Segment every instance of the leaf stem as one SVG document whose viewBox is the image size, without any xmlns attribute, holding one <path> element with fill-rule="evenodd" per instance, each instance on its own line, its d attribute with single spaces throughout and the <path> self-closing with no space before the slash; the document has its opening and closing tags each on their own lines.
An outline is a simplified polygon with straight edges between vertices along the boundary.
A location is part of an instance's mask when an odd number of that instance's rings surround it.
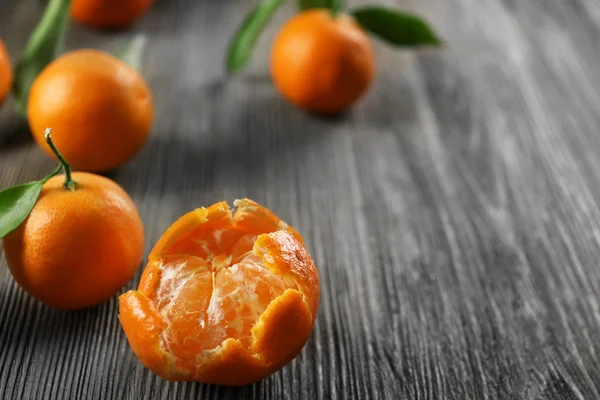
<svg viewBox="0 0 600 400">
<path fill-rule="evenodd" d="M 279 7 L 283 4 L 285 0 L 262 0 L 256 7 L 249 12 L 230 43 L 226 62 L 227 72 L 231 74 L 243 68 L 248 62 L 255 44 L 264 28 L 271 19 Z"/>
<path fill-rule="evenodd" d="M 42 70 L 62 52 L 63 43 L 70 20 L 69 15 L 71 0 L 49 0 L 41 19 L 30 36 L 15 67 L 14 73 L 15 77 L 12 89 L 15 100 L 15 108 L 21 116 L 26 117 L 29 92 L 33 82 Z"/>
<path fill-rule="evenodd" d="M 52 178 L 57 175 L 62 171 L 63 167 L 62 163 L 59 163 L 59 164 L 55 170 L 43 179 L 40 181 L 43 183 L 45 183 Z"/>
<path fill-rule="evenodd" d="M 59 166 L 65 171 L 65 178 L 64 187 L 72 191 L 76 189 L 75 188 L 77 183 L 72 179 L 72 170 L 70 165 L 63 156 L 58 149 L 52 140 L 51 136 L 52 128 L 47 128 L 45 131 L 44 136 L 47 143 L 59 160 L 60 164 Z"/>
</svg>

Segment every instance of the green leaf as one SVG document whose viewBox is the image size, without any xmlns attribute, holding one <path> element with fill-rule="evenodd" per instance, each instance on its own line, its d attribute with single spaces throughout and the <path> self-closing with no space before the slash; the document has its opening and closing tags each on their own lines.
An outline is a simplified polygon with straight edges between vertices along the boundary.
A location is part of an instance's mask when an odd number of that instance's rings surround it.
<svg viewBox="0 0 600 400">
<path fill-rule="evenodd" d="M 132 39 L 123 44 L 120 48 L 115 51 L 115 56 L 132 67 L 138 71 L 142 70 L 141 69 L 144 51 L 147 44 L 147 39 L 145 35 L 139 34 Z"/>
<path fill-rule="evenodd" d="M 55 170 L 40 181 L 35 181 L 19 185 L 0 191 L 0 239 L 12 232 L 22 224 L 27 218 L 31 212 L 37 201 L 41 192 L 43 185 L 50 179 L 62 171 L 62 164 L 59 164 Z"/>
<path fill-rule="evenodd" d="M 303 11 L 310 9 L 319 8 L 332 10 L 331 11 L 334 16 L 342 10 L 344 1 L 342 0 L 298 0 L 298 8 Z"/>
<path fill-rule="evenodd" d="M 227 69 L 229 73 L 236 71 L 244 67 L 249 60 L 254 46 L 264 28 L 279 7 L 283 4 L 284 0 L 263 0 L 249 13 L 240 28 L 236 33 L 230 45 L 227 60 Z"/>
<path fill-rule="evenodd" d="M 437 46 L 442 45 L 442 42 L 427 22 L 417 16 L 393 10 L 388 8 L 375 6 L 367 6 L 352 10 L 352 14 L 358 23 L 366 30 L 394 45 L 408 47 L 414 47 L 430 45 Z"/>
<path fill-rule="evenodd" d="M 0 238 L 4 237 L 19 227 L 27 218 L 35 205 L 43 187 L 43 181 L 36 181 L 12 187 L 0 192 Z"/>
<path fill-rule="evenodd" d="M 336 15 L 342 10 L 343 6 L 343 0 L 331 0 L 331 4 L 330 7 L 331 11 L 334 16 Z"/>
<path fill-rule="evenodd" d="M 298 8 L 301 10 L 306 10 L 316 8 L 324 8 L 329 9 L 335 1 L 336 0 L 298 0 Z"/>
<path fill-rule="evenodd" d="M 46 8 L 41 20 L 30 37 L 21 56 L 16 65 L 15 72 L 15 79 L 13 85 L 13 92 L 16 102 L 16 106 L 17 110 L 22 116 L 26 116 L 29 91 L 33 82 L 40 72 L 62 52 L 64 38 L 69 22 L 70 0 L 50 0 Z"/>
</svg>

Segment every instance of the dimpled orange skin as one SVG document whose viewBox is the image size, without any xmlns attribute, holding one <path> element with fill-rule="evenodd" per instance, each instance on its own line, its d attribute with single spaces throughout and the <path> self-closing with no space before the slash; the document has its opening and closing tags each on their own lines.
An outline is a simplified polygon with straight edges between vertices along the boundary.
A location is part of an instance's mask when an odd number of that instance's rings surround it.
<svg viewBox="0 0 600 400">
<path fill-rule="evenodd" d="M 260 380 L 283 367 L 299 354 L 310 334 L 315 320 L 320 299 L 319 278 L 318 273 L 299 233 L 281 221 L 269 210 L 248 199 L 236 201 L 237 210 L 234 215 L 225 202 L 193 211 L 183 216 L 170 227 L 152 250 L 138 288 L 120 296 L 120 320 L 133 351 L 144 365 L 163 378 L 172 381 L 200 381 L 205 383 L 235 386 L 247 385 Z"/>
<path fill-rule="evenodd" d="M 104 302 L 117 293 L 119 289 L 131 279 L 139 267 L 143 257 L 144 243 L 143 225 L 134 203 L 122 188 L 114 182 L 101 176 L 85 173 L 74 173 L 73 177 L 78 184 L 73 192 L 63 187 L 64 176 L 60 175 L 52 178 L 45 184 L 39 199 L 27 220 L 18 228 L 3 239 L 4 252 L 11 272 L 17 283 L 31 295 L 51 307 L 65 310 L 86 308 Z"/>
<path fill-rule="evenodd" d="M 35 140 L 44 151 L 54 158 L 57 158 L 45 141 L 44 133 L 47 127 L 53 127 L 53 140 L 74 169 L 92 172 L 105 172 L 120 166 L 135 155 L 147 141 L 154 118 L 153 98 L 150 89 L 139 73 L 122 61 L 102 51 L 85 49 L 71 52 L 60 57 L 47 66 L 35 80 L 31 88 L 28 104 L 28 120 Z"/>
<path fill-rule="evenodd" d="M 316 9 L 300 13 L 285 24 L 276 37 L 271 52 L 271 73 L 275 85 L 286 98 L 298 107 L 307 111 L 320 114 L 331 114 L 340 112 L 346 109 L 359 99 L 367 90 L 374 77 L 375 69 L 375 59 L 369 38 L 349 15 L 338 15 L 334 18 L 328 10 Z"/>
<path fill-rule="evenodd" d="M 9 56 L 3 42 L 0 39 L 0 104 L 2 103 L 10 91 L 12 84 L 13 75 L 12 74 L 12 68 Z"/>
<path fill-rule="evenodd" d="M 152 0 L 73 0 L 71 8 L 71 15 L 73 19 L 80 23 L 97 28 L 119 28 L 133 23 L 148 11 L 153 2 Z"/>
</svg>

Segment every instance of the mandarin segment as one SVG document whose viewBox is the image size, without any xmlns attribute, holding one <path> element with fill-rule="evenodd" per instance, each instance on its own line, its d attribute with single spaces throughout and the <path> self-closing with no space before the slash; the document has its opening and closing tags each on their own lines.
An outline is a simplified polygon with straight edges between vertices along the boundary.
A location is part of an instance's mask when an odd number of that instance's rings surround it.
<svg viewBox="0 0 600 400">
<path fill-rule="evenodd" d="M 235 202 L 239 207 L 234 216 L 224 202 L 188 213 L 177 221 L 167 230 L 154 249 L 137 291 L 130 291 L 120 300 L 128 303 L 134 294 L 145 299 L 149 309 L 155 310 L 160 335 L 142 326 L 141 333 L 136 331 L 139 319 L 122 317 L 121 321 L 135 354 L 142 352 L 143 364 L 164 378 L 172 380 L 191 380 L 230 385 L 244 385 L 263 378 L 281 368 L 295 357 L 308 339 L 315 319 L 319 300 L 319 286 L 318 273 L 298 233 L 265 208 L 248 199 Z M 156 366 L 165 361 L 163 351 L 175 360 L 169 365 Z M 121 313 L 135 312 L 131 308 L 123 307 Z M 142 345 L 148 340 L 159 346 Z M 155 359 L 147 360 L 155 351 Z"/>
</svg>

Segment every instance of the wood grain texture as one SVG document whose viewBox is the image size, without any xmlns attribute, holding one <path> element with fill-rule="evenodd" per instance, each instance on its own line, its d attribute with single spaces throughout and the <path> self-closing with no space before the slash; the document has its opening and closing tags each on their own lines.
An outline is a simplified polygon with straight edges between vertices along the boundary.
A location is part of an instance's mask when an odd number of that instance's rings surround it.
<svg viewBox="0 0 600 400">
<path fill-rule="evenodd" d="M 135 159 L 111 175 L 135 199 L 146 225 L 147 251 L 172 221 L 191 208 L 246 196 L 263 203 L 302 233 L 321 272 L 322 302 L 314 333 L 300 356 L 279 373 L 243 389 L 164 381 L 143 368 L 131 351 L 117 319 L 117 299 L 82 312 L 59 312 L 46 308 L 24 294 L 12 280 L 3 256 L 0 260 L 0 394 L 3 399 L 529 399 L 600 399 L 600 110 L 600 4 L 595 0 L 400 0 L 383 2 L 417 12 L 429 17 L 449 44 L 445 51 L 396 52 L 378 43 L 378 80 L 364 101 L 340 118 L 324 120 L 305 115 L 281 100 L 271 85 L 267 71 L 268 46 L 277 28 L 292 12 L 291 6 L 281 12 L 262 38 L 250 68 L 240 76 L 225 78 L 222 58 L 230 35 L 242 18 L 249 2 L 229 0 L 157 0 L 153 11 L 130 31 L 106 34 L 74 26 L 69 33 L 68 47 L 116 48 L 122 38 L 139 31 L 149 34 L 150 42 L 143 72 L 155 93 L 158 116 L 150 143 Z M 40 177 L 54 166 L 32 142 L 25 125 L 6 106 L 0 111 L 0 188 Z M 41 12 L 38 0 L 1 0 L 0 5 L 0 34 L 14 58 Z"/>
</svg>

